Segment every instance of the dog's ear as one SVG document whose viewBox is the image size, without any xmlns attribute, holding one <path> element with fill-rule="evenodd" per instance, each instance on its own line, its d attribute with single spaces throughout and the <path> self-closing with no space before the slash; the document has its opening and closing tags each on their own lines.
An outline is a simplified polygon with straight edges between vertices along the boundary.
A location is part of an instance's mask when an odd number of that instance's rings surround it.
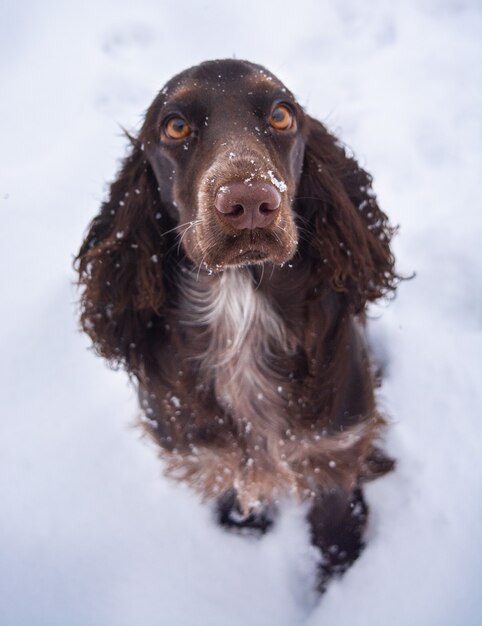
<svg viewBox="0 0 482 626">
<path fill-rule="evenodd" d="M 309 252 L 313 259 L 319 288 L 328 281 L 336 291 L 344 293 L 355 313 L 361 311 L 367 302 L 375 300 L 393 291 L 399 279 L 394 270 L 394 260 L 390 248 L 390 241 L 395 230 L 389 225 L 387 217 L 378 206 L 372 187 L 372 179 L 345 150 L 320 122 L 308 117 L 308 136 L 301 179 L 298 191 L 297 210 L 301 217 L 309 221 L 313 231 L 309 243 Z"/>
<path fill-rule="evenodd" d="M 163 258 L 167 244 L 163 235 L 173 226 L 161 202 L 157 182 L 140 143 L 131 137 L 130 153 L 124 161 L 116 179 L 111 185 L 108 199 L 102 204 L 99 214 L 93 219 L 75 262 L 79 277 L 79 284 L 83 290 L 81 298 L 81 327 L 91 338 L 98 353 L 106 358 L 114 365 L 126 364 L 130 371 L 136 372 L 148 351 L 149 335 L 159 321 L 166 298 Z"/>
</svg>

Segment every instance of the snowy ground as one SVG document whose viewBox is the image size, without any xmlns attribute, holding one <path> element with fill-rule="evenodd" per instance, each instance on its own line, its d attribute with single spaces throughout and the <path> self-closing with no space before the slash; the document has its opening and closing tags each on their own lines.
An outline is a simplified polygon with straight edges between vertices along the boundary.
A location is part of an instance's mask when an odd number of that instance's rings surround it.
<svg viewBox="0 0 482 626">
<path fill-rule="evenodd" d="M 0 220 L 0 378 L 2 382 L 0 434 L 0 623 L 5 626 L 470 626 L 482 623 L 481 579 L 482 569 L 481 261 L 480 110 L 481 14 L 477 0 L 300 0 L 294 4 L 245 0 L 241 3 L 158 1 L 8 2 L 0 4 Z M 314 556 L 309 547 L 302 511 L 288 502 L 275 532 L 259 541 L 224 534 L 212 523 L 211 512 L 186 491 L 163 480 L 155 451 L 131 428 L 138 406 L 124 374 L 111 371 L 87 350 L 88 341 L 77 332 L 71 259 L 116 167 L 125 145 L 118 124 L 134 130 L 155 93 L 172 74 L 202 60 L 234 55 L 266 65 L 290 86 L 310 112 L 336 129 L 373 175 L 382 205 L 402 229 L 395 245 L 400 271 L 417 271 L 417 279 L 402 285 L 393 304 L 374 310 L 373 337 L 391 363 L 380 401 L 393 420 L 387 446 L 399 460 L 398 471 L 367 489 L 372 511 L 369 548 L 344 578 L 333 584 L 319 605 L 309 591 L 314 577 Z"/>
</svg>

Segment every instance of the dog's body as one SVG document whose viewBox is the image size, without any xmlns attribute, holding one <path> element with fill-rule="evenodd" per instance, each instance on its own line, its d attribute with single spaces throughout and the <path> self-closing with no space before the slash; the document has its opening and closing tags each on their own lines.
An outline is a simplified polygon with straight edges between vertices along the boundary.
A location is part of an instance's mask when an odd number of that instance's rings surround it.
<svg viewBox="0 0 482 626">
<path fill-rule="evenodd" d="M 221 523 L 268 529 L 275 502 L 288 493 L 312 502 L 309 518 L 314 543 L 324 551 L 320 588 L 334 571 L 342 571 L 359 555 L 367 512 L 360 489 L 361 482 L 387 472 L 393 464 L 375 446 L 383 420 L 375 408 L 373 375 L 363 331 L 365 305 L 394 289 L 397 280 L 389 247 L 392 232 L 371 191 L 371 179 L 345 152 L 320 123 L 307 116 L 282 84 L 265 69 L 240 60 L 206 62 L 173 78 L 149 107 L 143 127 L 99 215 L 94 220 L 78 257 L 81 284 L 85 286 L 82 302 L 82 323 L 101 355 L 124 366 L 137 378 L 146 427 L 160 445 L 170 475 L 188 482 L 206 498 L 216 499 Z"/>
</svg>

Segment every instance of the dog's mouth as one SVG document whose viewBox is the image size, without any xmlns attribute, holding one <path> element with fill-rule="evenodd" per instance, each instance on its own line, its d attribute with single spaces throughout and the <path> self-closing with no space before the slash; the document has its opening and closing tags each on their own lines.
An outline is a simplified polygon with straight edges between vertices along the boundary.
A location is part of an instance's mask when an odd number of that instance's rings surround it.
<svg viewBox="0 0 482 626">
<path fill-rule="evenodd" d="M 246 232 L 235 235 L 225 236 L 216 251 L 217 260 L 216 265 L 224 267 L 229 266 L 233 266 L 254 265 L 266 263 L 283 264 L 287 259 L 287 255 L 291 256 L 291 252 L 286 245 L 280 245 L 280 236 L 271 231 L 260 230 L 256 231 Z"/>
<path fill-rule="evenodd" d="M 253 265 L 270 264 L 281 266 L 292 258 L 296 251 L 297 241 L 296 232 L 282 231 L 265 231 L 245 233 L 234 235 L 222 234 L 218 232 L 217 241 L 204 246 L 205 237 L 196 237 L 201 229 L 199 227 L 192 240 L 183 239 L 183 243 L 191 259 L 197 264 L 214 272 L 218 272 L 228 267 L 237 267 Z M 192 241 L 193 247 L 189 246 Z"/>
<path fill-rule="evenodd" d="M 258 264 L 269 260 L 269 254 L 265 251 L 253 249 L 254 250 L 243 250 L 241 249 L 238 254 L 231 258 L 227 264 L 228 265 L 235 265 Z"/>
</svg>

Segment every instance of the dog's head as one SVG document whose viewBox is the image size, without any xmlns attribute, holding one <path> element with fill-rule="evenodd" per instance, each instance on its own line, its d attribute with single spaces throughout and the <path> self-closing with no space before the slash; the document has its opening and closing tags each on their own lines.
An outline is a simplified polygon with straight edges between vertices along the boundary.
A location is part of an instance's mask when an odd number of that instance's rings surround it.
<svg viewBox="0 0 482 626">
<path fill-rule="evenodd" d="M 244 61 L 227 60 L 207 62 L 183 72 L 167 83 L 149 109 L 140 137 L 160 188 L 160 193 L 173 220 L 178 223 L 183 246 L 189 258 L 196 264 L 216 270 L 226 266 L 270 262 L 281 265 L 295 254 L 298 238 L 292 207 L 302 169 L 306 128 L 304 113 L 293 96 L 278 79 L 261 67 Z"/>
<path fill-rule="evenodd" d="M 207 62 L 179 74 L 167 83 L 149 107 L 139 136 L 131 138 L 131 149 L 98 215 L 93 219 L 76 261 L 83 290 L 81 322 L 100 354 L 133 370 L 142 362 L 152 343 L 151 330 L 161 326 L 170 291 L 178 279 L 179 269 L 218 273 L 228 266 L 267 264 L 280 267 L 293 257 L 298 266 L 297 278 L 305 276 L 305 292 L 316 298 L 329 288 L 342 294 L 348 308 L 356 312 L 394 288 L 397 280 L 389 244 L 393 232 L 372 191 L 370 177 L 322 124 L 305 113 L 288 89 L 263 67 L 245 61 L 227 60 Z"/>
</svg>

